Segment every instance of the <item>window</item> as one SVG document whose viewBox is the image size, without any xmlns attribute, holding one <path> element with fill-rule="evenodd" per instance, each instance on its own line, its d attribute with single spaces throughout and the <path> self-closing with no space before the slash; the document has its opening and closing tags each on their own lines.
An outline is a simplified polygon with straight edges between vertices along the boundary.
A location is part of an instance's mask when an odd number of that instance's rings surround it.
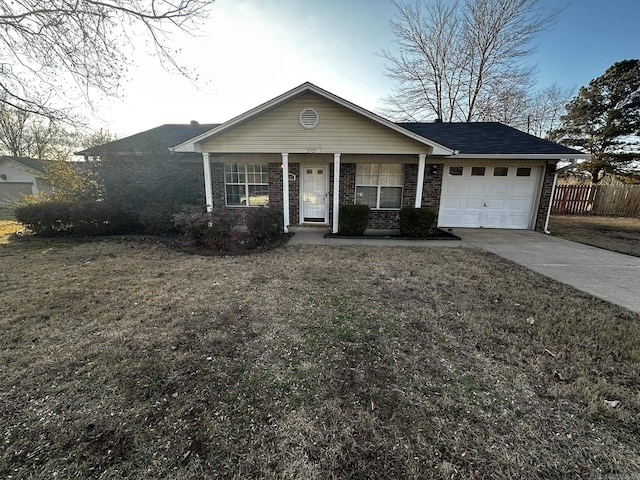
<svg viewBox="0 0 640 480">
<path fill-rule="evenodd" d="M 495 166 L 493 175 L 497 177 L 498 176 L 508 176 L 508 167 L 496 167 Z"/>
<path fill-rule="evenodd" d="M 473 176 L 484 176 L 485 174 L 485 167 L 472 167 L 471 174 Z"/>
<path fill-rule="evenodd" d="M 356 196 L 355 203 L 367 205 L 371 208 L 380 209 L 400 209 L 402 205 L 403 177 L 403 165 L 399 164 L 357 164 L 356 171 Z"/>
<path fill-rule="evenodd" d="M 454 176 L 459 176 L 463 175 L 463 167 L 455 167 L 451 166 L 450 168 L 449 166 L 449 175 Z"/>
<path fill-rule="evenodd" d="M 516 176 L 519 177 L 527 177 L 531 175 L 531 168 L 529 167 L 518 167 L 516 172 Z"/>
<path fill-rule="evenodd" d="M 267 164 L 251 164 L 236 163 L 232 164 L 225 164 L 224 169 L 226 206 L 256 206 L 267 205 L 269 200 L 268 168 Z"/>
</svg>

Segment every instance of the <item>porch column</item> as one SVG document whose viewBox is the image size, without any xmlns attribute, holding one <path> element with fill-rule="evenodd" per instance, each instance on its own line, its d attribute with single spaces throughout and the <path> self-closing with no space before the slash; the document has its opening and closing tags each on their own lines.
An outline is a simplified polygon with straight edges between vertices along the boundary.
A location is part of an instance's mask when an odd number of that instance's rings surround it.
<svg viewBox="0 0 640 480">
<path fill-rule="evenodd" d="M 207 152 L 203 152 L 203 168 L 204 172 L 205 192 L 205 199 L 207 213 L 213 211 L 213 199 L 212 182 L 211 175 L 210 154 Z"/>
<path fill-rule="evenodd" d="M 339 217 L 339 189 L 340 167 L 340 160 L 341 154 L 337 152 L 334 156 L 334 173 L 333 196 L 333 223 L 332 230 L 333 234 L 338 233 Z"/>
<path fill-rule="evenodd" d="M 422 202 L 423 189 L 424 179 L 426 154 L 419 154 L 419 160 L 417 178 L 416 195 L 415 204 L 415 208 L 421 208 Z"/>
<path fill-rule="evenodd" d="M 283 227 L 284 233 L 288 233 L 289 229 L 290 220 L 289 215 L 289 183 L 288 160 L 288 153 L 282 153 L 282 162 L 283 184 Z"/>
</svg>

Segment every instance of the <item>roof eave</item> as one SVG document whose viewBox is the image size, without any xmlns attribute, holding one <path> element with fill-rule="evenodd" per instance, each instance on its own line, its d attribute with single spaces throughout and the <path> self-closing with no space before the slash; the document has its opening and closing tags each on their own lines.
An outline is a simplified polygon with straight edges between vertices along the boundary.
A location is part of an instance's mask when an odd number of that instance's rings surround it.
<svg viewBox="0 0 640 480">
<path fill-rule="evenodd" d="M 15 159 L 5 155 L 4 159 L 16 165 L 18 168 L 39 178 L 46 177 L 47 175 L 46 171 L 40 170 L 29 166 Z"/>
<path fill-rule="evenodd" d="M 305 82 L 301 85 L 230 120 L 204 133 L 169 149 L 176 152 L 201 152 L 201 142 L 215 136 L 260 114 L 307 92 L 312 92 L 328 100 L 338 104 L 418 142 L 426 145 L 432 148 L 431 155 L 454 155 L 454 150 L 423 137 L 397 125 L 392 122 L 350 102 L 318 87 L 309 82 Z"/>
</svg>

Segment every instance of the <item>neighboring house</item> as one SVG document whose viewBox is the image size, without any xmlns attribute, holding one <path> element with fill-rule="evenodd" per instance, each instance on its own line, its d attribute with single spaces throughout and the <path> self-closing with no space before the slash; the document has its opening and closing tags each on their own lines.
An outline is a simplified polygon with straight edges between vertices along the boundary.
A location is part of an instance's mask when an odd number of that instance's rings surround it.
<svg viewBox="0 0 640 480">
<path fill-rule="evenodd" d="M 28 195 L 42 193 L 50 193 L 53 189 L 47 180 L 47 176 L 44 162 L 36 159 L 26 157 L 6 156 L 0 156 L 0 204 L 10 204 L 24 200 L 22 194 Z"/>
<path fill-rule="evenodd" d="M 363 203 L 372 207 L 369 228 L 397 228 L 399 208 L 406 206 L 430 208 L 438 212 L 438 227 L 544 229 L 554 182 L 556 163 L 561 159 L 582 159 L 588 157 L 576 150 L 532 136 L 499 123 L 394 123 L 309 83 L 305 83 L 239 116 L 219 125 L 167 125 L 79 153 L 86 156 L 125 151 L 136 151 L 136 140 L 145 142 L 162 132 L 161 147 L 169 146 L 177 161 L 183 161 L 186 169 L 194 169 L 193 156 L 199 156 L 202 186 L 206 208 L 221 207 L 243 209 L 265 205 L 283 211 L 285 230 L 294 225 L 328 225 L 337 233 L 339 204 Z"/>
</svg>

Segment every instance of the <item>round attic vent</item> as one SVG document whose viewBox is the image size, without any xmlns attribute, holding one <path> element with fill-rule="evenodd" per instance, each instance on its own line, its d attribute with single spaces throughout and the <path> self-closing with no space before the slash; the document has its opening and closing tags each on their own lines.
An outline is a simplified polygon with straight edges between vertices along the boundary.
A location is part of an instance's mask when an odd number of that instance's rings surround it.
<svg viewBox="0 0 640 480">
<path fill-rule="evenodd" d="M 307 129 L 311 129 L 318 125 L 319 119 L 319 115 L 314 109 L 310 108 L 306 108 L 300 113 L 299 117 L 299 121 L 302 126 Z"/>
</svg>

